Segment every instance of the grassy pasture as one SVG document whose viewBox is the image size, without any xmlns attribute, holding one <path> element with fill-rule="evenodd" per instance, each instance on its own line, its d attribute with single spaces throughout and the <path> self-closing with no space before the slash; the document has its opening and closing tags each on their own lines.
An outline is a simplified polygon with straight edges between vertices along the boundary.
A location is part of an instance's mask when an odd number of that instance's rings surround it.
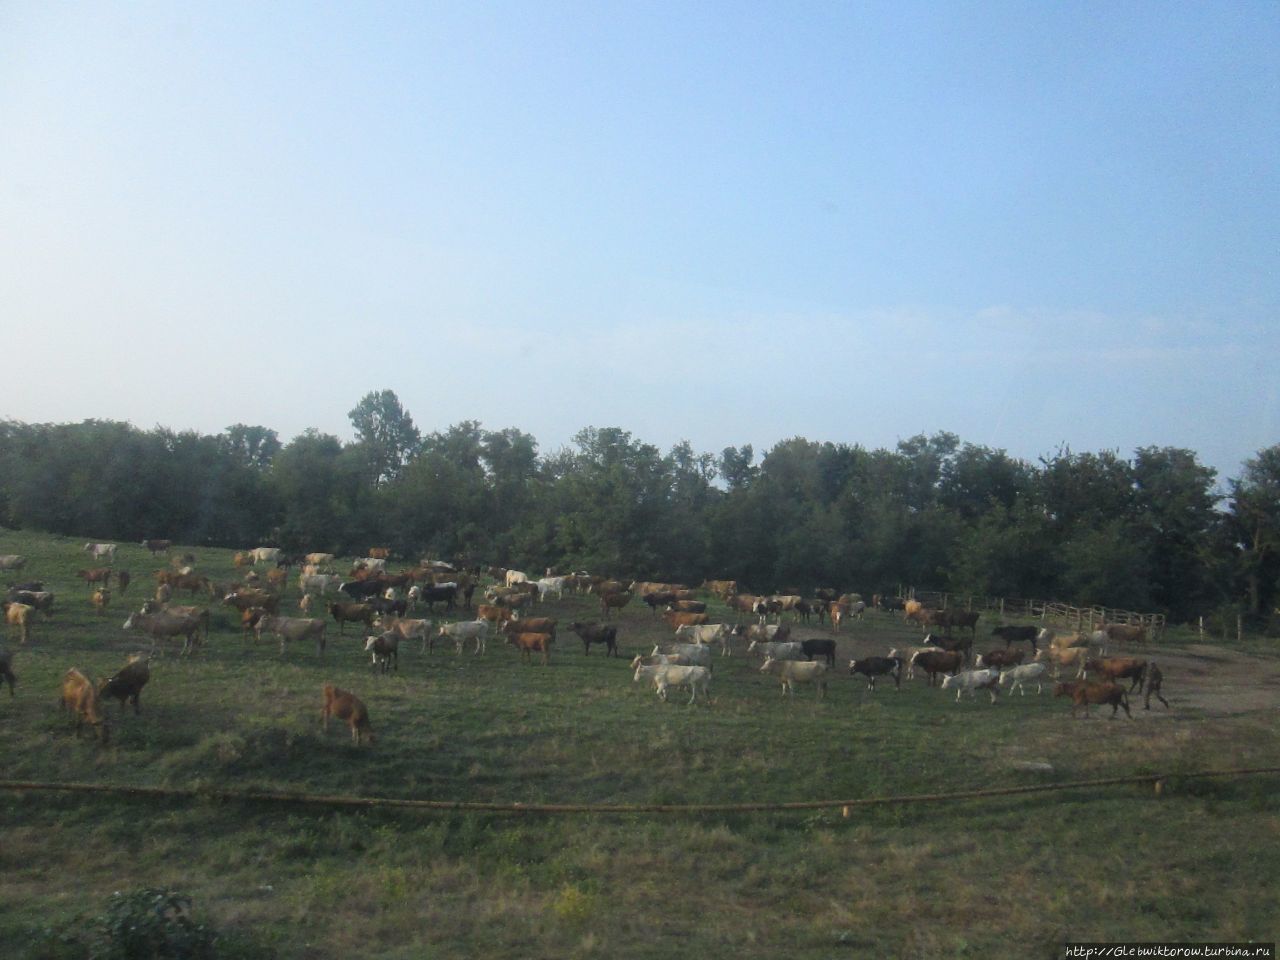
<svg viewBox="0 0 1280 960">
<path fill-rule="evenodd" d="M 866 810 L 690 816 L 544 816 L 331 811 L 238 803 L 159 801 L 0 792 L 0 940 L 22 957 L 63 956 L 45 933 L 97 908 L 112 890 L 168 885 L 192 893 L 199 918 L 283 958 L 469 956 L 490 957 L 732 955 L 743 957 L 1054 957 L 1065 940 L 1273 940 L 1280 926 L 1273 879 L 1280 873 L 1280 804 L 1275 777 L 1233 781 L 1171 781 L 1162 795 L 1137 787 Z M 823 704 L 808 691 L 790 702 L 740 654 L 716 664 L 710 707 L 660 702 L 597 646 L 587 658 L 565 624 L 597 615 L 587 597 L 548 605 L 563 627 L 550 667 L 522 664 L 513 650 L 491 641 L 486 655 L 403 650 L 398 675 L 374 676 L 353 627 L 341 639 L 332 623 L 327 654 L 243 642 L 229 610 L 214 605 L 210 645 L 194 659 L 157 658 L 138 718 L 110 704 L 112 743 L 102 749 L 55 708 L 60 676 L 72 665 L 104 677 L 145 644 L 119 627 L 152 587 L 150 573 L 165 562 L 124 544 L 115 565 L 132 571 L 134 583 L 103 620 L 95 616 L 74 571 L 93 564 L 79 540 L 4 532 L 0 552 L 28 555 L 27 567 L 2 582 L 41 578 L 59 595 L 55 617 L 36 622 L 32 643 L 14 649 L 18 696 L 0 695 L 4 777 L 488 801 L 635 803 L 843 799 L 1280 763 L 1276 658 L 1265 650 L 1195 647 L 1192 636 L 1170 636 L 1159 654 L 1173 711 L 1135 711 L 1136 721 L 1070 720 L 1065 703 L 1044 695 L 961 702 L 916 680 L 870 692 L 839 668 Z M 320 685 L 328 680 L 353 690 L 367 702 L 379 742 L 357 749 L 343 727 L 319 728 Z M 918 639 L 900 620 L 873 613 L 841 634 L 842 661 Z M 668 630 L 638 603 L 618 617 L 623 650 L 648 650 Z M 233 578 L 229 551 L 198 549 L 200 571 L 220 581 Z M 1236 700 L 1213 683 L 1229 668 L 1243 675 L 1250 695 Z M 1021 760 L 1047 760 L 1053 773 L 1019 771 Z"/>
</svg>

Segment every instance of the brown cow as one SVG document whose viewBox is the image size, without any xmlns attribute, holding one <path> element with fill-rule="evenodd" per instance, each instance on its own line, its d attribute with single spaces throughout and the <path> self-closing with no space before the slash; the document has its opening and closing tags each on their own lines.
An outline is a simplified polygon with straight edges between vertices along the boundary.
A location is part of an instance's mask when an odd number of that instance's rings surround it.
<svg viewBox="0 0 1280 960">
<path fill-rule="evenodd" d="M 105 718 L 102 713 L 100 701 L 96 687 L 86 675 L 76 668 L 72 668 L 64 676 L 61 694 L 61 705 L 64 710 L 69 709 L 75 713 L 77 733 L 81 730 L 85 721 L 94 727 L 99 738 L 105 744 L 109 738 L 109 729 Z"/>
<path fill-rule="evenodd" d="M 1126 679 L 1131 680 L 1129 692 L 1142 688 L 1148 662 L 1143 658 L 1123 657 L 1105 657 L 1103 658 L 1090 658 L 1085 661 L 1085 676 L 1092 674 L 1099 674 L 1107 681 Z"/>
<path fill-rule="evenodd" d="M 702 625 L 709 623 L 709 617 L 707 613 L 681 612 L 669 608 L 663 613 L 663 618 L 671 628 L 675 629 L 681 626 Z"/>
<path fill-rule="evenodd" d="M 362 741 L 362 737 L 366 737 L 371 745 L 377 738 L 372 730 L 366 706 L 354 694 L 330 684 L 323 684 L 324 704 L 322 710 L 322 726 L 327 732 L 328 722 L 331 716 L 346 722 L 352 731 L 352 737 L 358 746 Z"/>
<path fill-rule="evenodd" d="M 1110 705 L 1114 708 L 1110 719 L 1115 719 L 1120 707 L 1124 708 L 1128 717 L 1132 719 L 1125 690 L 1122 686 L 1112 683 L 1094 683 L 1086 681 L 1059 682 L 1054 689 L 1054 697 L 1069 696 L 1072 700 L 1071 716 L 1075 717 L 1077 707 L 1084 706 L 1085 717 L 1089 717 L 1089 705 L 1094 704 Z"/>
<path fill-rule="evenodd" d="M 77 576 L 85 581 L 86 588 L 92 590 L 95 584 L 100 584 L 104 586 L 109 585 L 112 569 L 111 567 L 99 567 L 77 571 Z"/>
<path fill-rule="evenodd" d="M 534 652 L 540 653 L 544 665 L 548 665 L 549 648 L 554 639 L 547 633 L 518 633 L 513 636 L 509 636 L 507 642 L 517 648 L 526 662 L 531 662 L 531 657 Z"/>
<path fill-rule="evenodd" d="M 610 615 L 609 611 L 613 609 L 620 609 L 628 604 L 634 595 L 629 591 L 620 591 L 622 592 L 606 593 L 601 595 L 601 607 L 602 615 L 607 619 Z"/>
<path fill-rule="evenodd" d="M 99 683 L 98 691 L 101 696 L 108 696 L 118 698 L 122 713 L 126 702 L 131 700 L 136 714 L 140 714 L 139 698 L 141 690 L 147 683 L 150 677 L 149 658 L 145 658 L 140 654 L 131 655 L 123 667 L 115 674 Z"/>
</svg>

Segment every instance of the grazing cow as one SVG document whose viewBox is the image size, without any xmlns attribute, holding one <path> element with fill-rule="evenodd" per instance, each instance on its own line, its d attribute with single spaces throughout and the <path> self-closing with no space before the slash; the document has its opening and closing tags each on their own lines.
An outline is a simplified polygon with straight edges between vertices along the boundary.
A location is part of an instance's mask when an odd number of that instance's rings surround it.
<svg viewBox="0 0 1280 960">
<path fill-rule="evenodd" d="M 527 663 L 531 663 L 532 653 L 540 653 L 543 666 L 548 665 L 550 647 L 553 641 L 551 635 L 546 633 L 526 632 L 521 632 L 508 636 L 507 643 L 516 647 L 519 651 L 523 660 Z"/>
<path fill-rule="evenodd" d="M 11 693 L 11 697 L 15 696 L 15 686 L 17 678 L 12 669 L 12 654 L 4 648 L 0 646 L 0 682 L 7 682 Z"/>
<path fill-rule="evenodd" d="M 1007 648 L 1014 642 L 1030 642 L 1033 653 L 1038 651 L 1038 640 L 1040 629 L 1034 626 L 1005 625 L 993 628 L 991 636 L 1005 639 Z"/>
<path fill-rule="evenodd" d="M 6 602 L 4 606 L 6 623 L 8 624 L 10 636 L 16 631 L 19 636 L 19 642 L 25 645 L 29 640 L 31 623 L 34 619 L 34 607 L 27 604 L 15 602 Z"/>
<path fill-rule="evenodd" d="M 759 672 L 778 676 L 781 682 L 783 695 L 794 695 L 794 686 L 798 683 L 813 683 L 817 691 L 817 699 L 821 700 L 825 697 L 827 664 L 820 662 L 803 662 L 791 660 L 782 660 L 766 657 Z"/>
<path fill-rule="evenodd" d="M 946 625 L 948 632 L 955 627 L 970 629 L 972 638 L 976 640 L 976 625 L 980 617 L 980 612 L 959 610 L 944 611 L 948 614 Z"/>
<path fill-rule="evenodd" d="M 393 664 L 395 669 L 398 673 L 398 649 L 400 637 L 394 630 L 366 638 L 365 652 L 372 655 L 372 665 L 385 675 Z"/>
<path fill-rule="evenodd" d="M 143 539 L 140 545 L 150 551 L 153 557 L 163 553 L 167 553 L 172 545 L 171 541 L 167 539 Z"/>
<path fill-rule="evenodd" d="M 1021 695 L 1025 695 L 1025 683 L 1033 681 L 1037 683 L 1037 694 L 1041 694 L 1043 678 L 1048 668 L 1043 662 L 1035 662 L 1000 671 L 1000 683 L 1010 682 L 1010 694 L 1016 687 Z"/>
<path fill-rule="evenodd" d="M 380 595 L 385 588 L 384 582 L 379 578 L 373 578 L 362 580 L 352 580 L 340 583 L 338 590 L 355 600 L 362 600 Z"/>
<path fill-rule="evenodd" d="M 1141 689 L 1144 681 L 1147 664 L 1146 659 L 1129 657 L 1111 657 L 1107 658 L 1088 658 L 1085 663 L 1085 676 L 1092 674 L 1100 674 L 1105 681 L 1113 681 L 1124 679 L 1132 680 L 1128 692 Z"/>
<path fill-rule="evenodd" d="M 302 574 L 299 578 L 299 588 L 302 593 L 307 594 L 325 595 L 332 590 L 336 590 L 341 584 L 341 578 L 336 575 L 316 574 Z"/>
<path fill-rule="evenodd" d="M 375 623 L 384 633 L 391 632 L 395 633 L 400 640 L 407 641 L 418 639 L 421 644 L 421 652 L 425 653 L 434 648 L 434 635 L 432 631 L 432 621 L 425 619 L 412 619 L 396 618 L 388 619 L 380 618 Z"/>
<path fill-rule="evenodd" d="M 111 590 L 102 588 L 93 592 L 90 599 L 92 605 L 96 613 L 100 616 L 105 616 L 111 599 Z"/>
<path fill-rule="evenodd" d="M 609 610 L 620 609 L 626 606 L 634 595 L 629 591 L 618 592 L 602 594 L 600 598 L 601 602 L 601 611 L 604 618 L 608 619 L 610 615 Z"/>
<path fill-rule="evenodd" d="M 305 555 L 304 559 L 305 563 L 319 567 L 331 565 L 335 562 L 336 558 L 335 554 L 323 552 L 313 552 Z"/>
<path fill-rule="evenodd" d="M 296 618 L 280 616 L 265 615 L 259 618 L 255 626 L 256 637 L 260 641 L 263 633 L 272 633 L 280 638 L 280 655 L 284 656 L 287 642 L 300 642 L 310 638 L 315 639 L 318 656 L 323 657 L 325 651 L 327 622 L 321 618 Z"/>
<path fill-rule="evenodd" d="M 238 568 L 252 565 L 254 561 L 251 552 L 235 552 L 233 556 L 233 565 Z"/>
<path fill-rule="evenodd" d="M 90 679 L 77 668 L 72 668 L 64 675 L 61 692 L 61 705 L 63 710 L 70 710 L 75 714 L 77 734 L 82 728 L 84 723 L 89 723 L 95 730 L 101 742 L 105 744 L 109 738 L 109 729 L 102 711 L 97 689 Z"/>
<path fill-rule="evenodd" d="M 521 571 L 512 569 L 508 569 L 505 573 L 504 578 L 504 586 L 511 587 L 521 583 L 527 583 L 529 579 L 527 574 Z"/>
<path fill-rule="evenodd" d="M 584 645 L 584 654 L 589 655 L 591 643 L 601 643 L 605 644 L 608 656 L 618 656 L 616 643 L 617 631 L 615 626 L 602 624 L 594 622 L 582 623 L 574 621 L 570 625 L 570 630 L 579 636 Z"/>
<path fill-rule="evenodd" d="M 928 675 L 928 685 L 933 686 L 939 674 L 952 674 L 958 671 L 963 664 L 963 658 L 960 652 L 939 651 L 919 651 L 913 654 L 909 662 L 911 667 L 919 666 Z"/>
<path fill-rule="evenodd" d="M 131 573 L 127 570 L 122 569 L 117 572 L 117 582 L 119 591 L 123 596 L 131 582 Z"/>
<path fill-rule="evenodd" d="M 90 553 L 95 561 L 107 558 L 108 562 L 114 563 L 117 549 L 117 545 L 113 543 L 86 543 L 83 548 L 84 551 Z"/>
<path fill-rule="evenodd" d="M 898 597 L 880 596 L 877 605 L 880 610 L 887 613 L 891 613 L 898 610 L 905 610 L 906 601 L 902 598 Z"/>
<path fill-rule="evenodd" d="M 124 631 L 139 630 L 152 636 L 152 651 L 155 650 L 158 641 L 178 636 L 184 637 L 184 643 L 179 655 L 188 655 L 200 642 L 200 628 L 204 626 L 206 639 L 208 630 L 208 611 L 201 611 L 199 615 L 193 615 L 189 612 L 170 608 L 151 612 L 132 612 L 123 624 Z"/>
<path fill-rule="evenodd" d="M 370 547 L 367 555 L 369 559 L 387 561 L 391 556 L 391 548 L 383 546 L 381 547 Z"/>
<path fill-rule="evenodd" d="M 874 656 L 849 661 L 849 675 L 862 674 L 868 679 L 868 690 L 874 691 L 877 678 L 889 674 L 894 678 L 896 689 L 900 689 L 900 684 L 903 665 L 902 658 L 895 656 L 882 657 Z"/>
<path fill-rule="evenodd" d="M 658 697 L 665 702 L 668 698 L 668 689 L 673 686 L 688 686 L 691 693 L 689 704 L 695 703 L 699 689 L 703 694 L 704 702 L 709 703 L 709 692 L 710 669 L 704 666 L 661 664 L 647 665 L 641 664 L 635 666 L 633 682 L 649 679 L 653 684 Z"/>
<path fill-rule="evenodd" d="M 1113 709 L 1110 719 L 1115 719 L 1120 707 L 1124 708 L 1128 717 L 1132 719 L 1126 692 L 1122 686 L 1114 683 L 1095 683 L 1087 681 L 1072 681 L 1055 684 L 1054 697 L 1069 696 L 1072 701 L 1071 712 L 1074 719 L 1078 707 L 1084 706 L 1085 719 L 1089 717 L 1089 705 L 1094 704 L 1112 705 Z"/>
<path fill-rule="evenodd" d="M 904 620 L 913 621 L 923 623 L 925 616 L 925 609 L 923 603 L 913 599 L 904 601 L 903 608 L 904 616 Z"/>
<path fill-rule="evenodd" d="M 256 566 L 259 563 L 267 563 L 274 564 L 279 562 L 283 557 L 283 552 L 280 548 L 272 547 L 257 547 L 250 551 L 251 564 Z"/>
<path fill-rule="evenodd" d="M 129 657 L 125 665 L 113 675 L 99 683 L 98 692 L 102 697 L 113 697 L 118 699 L 123 713 L 126 701 L 132 701 L 135 715 L 140 714 L 140 691 L 150 680 L 150 658 L 144 658 L 140 653 Z"/>
<path fill-rule="evenodd" d="M 841 625 L 850 614 L 850 607 L 837 601 L 831 601 L 827 607 L 827 613 L 830 620 L 833 633 L 838 633 Z"/>
<path fill-rule="evenodd" d="M 19 570 L 25 565 L 26 557 L 21 555 L 0 555 L 0 571 Z"/>
<path fill-rule="evenodd" d="M 360 622 L 370 629 L 377 613 L 373 605 L 366 603 L 342 602 L 337 601 L 328 603 L 328 610 L 331 615 L 339 624 L 340 635 L 344 635 L 345 622 Z"/>
<path fill-rule="evenodd" d="M 366 706 L 354 694 L 330 684 L 324 684 L 323 689 L 324 701 L 321 718 L 323 729 L 327 731 L 328 721 L 331 716 L 347 723 L 352 732 L 352 738 L 358 746 L 365 737 L 372 744 L 376 739 L 371 727 Z"/>
<path fill-rule="evenodd" d="M 956 702 L 959 702 L 964 692 L 969 692 L 972 698 L 976 698 L 976 690 L 983 689 L 988 691 L 993 705 L 997 700 L 999 688 L 999 671 L 992 669 L 963 671 L 944 678 L 941 685 L 944 690 L 953 688 L 957 690 Z"/>
<path fill-rule="evenodd" d="M 1144 709 L 1150 710 L 1150 700 L 1153 695 L 1168 709 L 1170 705 L 1160 693 L 1163 679 L 1163 673 L 1154 661 L 1148 664 L 1146 675 L 1146 681 Z"/>
<path fill-rule="evenodd" d="M 461 654 L 464 645 L 467 640 L 474 640 L 475 644 L 474 654 L 478 655 L 486 650 L 487 646 L 486 642 L 491 622 L 484 620 L 477 620 L 442 624 L 437 632 L 441 638 L 448 637 L 454 640 L 457 654 Z"/>
<path fill-rule="evenodd" d="M 813 660 L 816 655 L 824 658 L 829 666 L 835 667 L 836 641 L 829 639 L 807 639 L 800 642 L 805 660 Z"/>
</svg>

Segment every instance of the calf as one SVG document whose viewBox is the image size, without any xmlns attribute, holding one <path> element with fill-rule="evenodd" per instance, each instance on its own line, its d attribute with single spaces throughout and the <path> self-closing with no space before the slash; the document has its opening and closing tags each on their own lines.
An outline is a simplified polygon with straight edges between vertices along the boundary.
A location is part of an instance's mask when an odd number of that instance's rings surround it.
<svg viewBox="0 0 1280 960">
<path fill-rule="evenodd" d="M 366 706 L 354 694 L 330 684 L 324 684 L 323 689 L 324 701 L 321 718 L 323 727 L 327 732 L 329 717 L 334 717 L 347 723 L 351 730 L 353 740 L 359 745 L 365 736 L 371 745 L 376 739 L 371 727 Z"/>
<path fill-rule="evenodd" d="M 384 633 L 389 632 L 395 632 L 399 640 L 406 641 L 417 639 L 421 642 L 421 652 L 425 653 L 434 648 L 434 635 L 432 631 L 432 621 L 424 619 L 414 619 L 394 618 L 389 620 L 380 618 L 374 625 L 381 627 Z"/>
<path fill-rule="evenodd" d="M 11 635 L 16 631 L 19 636 L 21 644 L 26 644 L 30 637 L 30 629 L 31 623 L 34 618 L 34 607 L 23 603 L 13 602 L 4 603 L 5 618 Z"/>
<path fill-rule="evenodd" d="M 77 733 L 87 721 L 94 729 L 103 744 L 109 740 L 109 729 L 102 711 L 97 689 L 90 679 L 78 669 L 72 668 L 64 675 L 61 692 L 61 705 L 64 710 L 71 710 L 75 715 Z"/>
<path fill-rule="evenodd" d="M 616 641 L 617 635 L 617 627 L 593 622 L 586 623 L 572 622 L 569 629 L 578 635 L 583 642 L 585 655 L 589 655 L 591 643 L 602 643 L 606 646 L 607 656 L 618 656 Z"/>
<path fill-rule="evenodd" d="M 861 674 L 868 679 L 868 689 L 874 691 L 876 682 L 880 676 L 891 675 L 895 681 L 895 688 L 899 690 L 903 663 L 902 658 L 894 656 L 884 657 L 874 656 L 849 661 L 850 675 Z"/>
<path fill-rule="evenodd" d="M 145 658 L 140 654 L 131 655 L 123 667 L 110 677 L 100 682 L 98 689 L 100 696 L 118 698 L 122 713 L 126 702 L 131 700 L 136 715 L 140 713 L 140 691 L 150 680 L 150 658 Z"/>
<path fill-rule="evenodd" d="M 508 637 L 507 642 L 518 649 L 525 663 L 531 663 L 532 653 L 539 653 L 544 666 L 549 664 L 549 651 L 553 638 L 547 633 L 517 633 Z"/>
<path fill-rule="evenodd" d="M 371 654 L 373 667 L 380 669 L 383 674 L 387 673 L 390 666 L 394 664 L 394 668 L 398 673 L 398 649 L 400 637 L 393 629 L 379 635 L 366 637 L 365 652 Z"/>
<path fill-rule="evenodd" d="M 1115 719 L 1120 707 L 1124 708 L 1128 717 L 1132 719 L 1125 690 L 1122 686 L 1112 683 L 1094 683 L 1086 681 L 1059 682 L 1054 688 L 1054 697 L 1069 696 L 1072 700 L 1071 712 L 1074 719 L 1078 707 L 1083 706 L 1086 719 L 1089 715 L 1089 705 L 1094 704 L 1110 705 L 1114 708 L 1110 719 Z"/>
</svg>

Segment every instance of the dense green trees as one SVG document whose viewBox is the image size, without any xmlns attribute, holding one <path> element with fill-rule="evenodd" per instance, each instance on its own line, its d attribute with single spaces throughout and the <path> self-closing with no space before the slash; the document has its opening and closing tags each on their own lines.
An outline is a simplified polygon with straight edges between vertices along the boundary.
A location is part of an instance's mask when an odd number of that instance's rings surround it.
<svg viewBox="0 0 1280 960">
<path fill-rule="evenodd" d="M 1216 475 L 1186 449 L 1144 446 L 1128 460 L 1115 452 L 1075 453 L 1065 448 L 1033 465 L 945 433 L 907 438 L 888 451 L 791 437 L 758 458 L 750 444 L 710 455 L 682 441 L 665 453 L 618 427 L 585 427 L 566 448 L 542 454 L 534 437 L 514 429 L 490 431 L 469 420 L 423 437 L 392 390 L 368 393 L 351 412 L 354 441 L 309 429 L 285 444 L 267 427 L 236 424 L 214 437 L 91 420 L 76 424 L 0 423 L 0 522 L 105 540 L 163 536 L 186 542 L 244 546 L 264 540 L 291 548 L 351 552 L 384 542 L 404 555 L 459 555 L 539 569 L 550 565 L 696 581 L 706 576 L 732 576 L 760 590 L 828 584 L 870 592 L 907 584 L 999 596 L 1032 596 L 1166 611 L 1177 619 L 1232 607 L 1264 619 L 1280 599 L 1280 445 L 1259 452 L 1220 493 Z"/>
</svg>

